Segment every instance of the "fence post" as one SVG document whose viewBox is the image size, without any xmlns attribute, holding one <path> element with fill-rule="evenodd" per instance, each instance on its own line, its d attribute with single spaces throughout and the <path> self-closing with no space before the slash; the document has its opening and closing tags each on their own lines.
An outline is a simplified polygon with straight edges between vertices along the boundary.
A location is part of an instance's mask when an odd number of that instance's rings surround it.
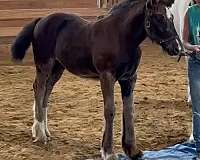
<svg viewBox="0 0 200 160">
<path fill-rule="evenodd" d="M 118 3 L 119 0 L 97 0 L 97 6 L 100 8 L 111 8 L 114 4 Z"/>
</svg>

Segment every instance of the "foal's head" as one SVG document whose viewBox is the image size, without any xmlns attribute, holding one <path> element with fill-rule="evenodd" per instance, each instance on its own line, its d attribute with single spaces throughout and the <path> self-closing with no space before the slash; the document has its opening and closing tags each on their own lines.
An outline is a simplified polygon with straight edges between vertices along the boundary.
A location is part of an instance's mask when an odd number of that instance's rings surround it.
<svg viewBox="0 0 200 160">
<path fill-rule="evenodd" d="M 173 19 L 171 15 L 169 15 L 168 8 L 169 7 L 174 3 L 174 0 L 147 0 L 146 5 L 146 12 L 145 23 L 145 27 L 147 34 L 151 40 L 156 42 L 157 43 L 162 46 L 163 50 L 167 51 L 169 55 L 178 55 L 179 53 L 179 46 L 181 42 L 178 40 L 180 40 L 177 34 L 173 23 Z"/>
</svg>

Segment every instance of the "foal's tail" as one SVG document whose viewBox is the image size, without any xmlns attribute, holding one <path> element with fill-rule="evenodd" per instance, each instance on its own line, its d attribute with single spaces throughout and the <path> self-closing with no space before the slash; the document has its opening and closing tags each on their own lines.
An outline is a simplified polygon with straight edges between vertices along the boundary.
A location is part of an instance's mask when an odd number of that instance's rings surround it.
<svg viewBox="0 0 200 160">
<path fill-rule="evenodd" d="M 22 30 L 17 36 L 16 38 L 12 44 L 11 49 L 12 59 L 16 61 L 22 61 L 25 55 L 26 51 L 29 47 L 31 43 L 32 42 L 34 29 L 36 25 L 41 18 L 38 18 L 36 19 L 30 23 L 25 26 Z"/>
</svg>

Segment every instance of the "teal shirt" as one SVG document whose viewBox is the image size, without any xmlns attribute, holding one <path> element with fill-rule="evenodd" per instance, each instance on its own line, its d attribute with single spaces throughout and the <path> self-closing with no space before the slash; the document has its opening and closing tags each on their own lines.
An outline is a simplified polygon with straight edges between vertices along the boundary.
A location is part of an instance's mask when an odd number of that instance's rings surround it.
<svg viewBox="0 0 200 160">
<path fill-rule="evenodd" d="M 200 45 L 200 6 L 196 4 L 197 5 L 194 5 L 189 8 L 187 14 L 188 12 L 188 16 L 189 30 L 189 42 L 193 45 Z"/>
</svg>

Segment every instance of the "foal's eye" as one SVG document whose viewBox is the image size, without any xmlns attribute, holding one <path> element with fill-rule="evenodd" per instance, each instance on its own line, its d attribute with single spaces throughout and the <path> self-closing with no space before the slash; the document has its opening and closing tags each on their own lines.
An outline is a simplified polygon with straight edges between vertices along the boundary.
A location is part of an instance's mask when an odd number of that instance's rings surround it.
<svg viewBox="0 0 200 160">
<path fill-rule="evenodd" d="M 163 15 L 162 16 L 158 16 L 157 19 L 157 20 L 162 23 L 163 21 L 164 23 L 165 17 Z"/>
</svg>

